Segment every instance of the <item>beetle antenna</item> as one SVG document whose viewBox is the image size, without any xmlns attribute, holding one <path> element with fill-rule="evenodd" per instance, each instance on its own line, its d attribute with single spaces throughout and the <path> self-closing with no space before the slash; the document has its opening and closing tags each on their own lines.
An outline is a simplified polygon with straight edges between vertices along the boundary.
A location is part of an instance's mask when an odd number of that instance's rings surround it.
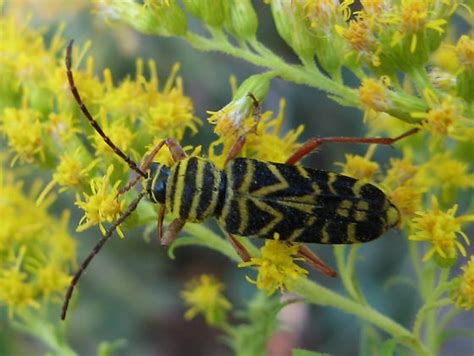
<svg viewBox="0 0 474 356">
<path fill-rule="evenodd" d="M 100 239 L 91 252 L 84 260 L 70 282 L 69 286 L 64 298 L 61 315 L 61 319 L 65 320 L 68 307 L 70 301 L 75 287 L 80 279 L 82 274 L 88 266 L 91 261 L 98 253 L 120 224 L 137 208 L 138 204 L 142 198 L 146 195 L 146 191 L 142 191 L 138 196 L 129 206 L 126 212 L 121 215 L 112 225 L 107 231 L 105 235 Z"/>
<path fill-rule="evenodd" d="M 123 159 L 129 166 L 133 170 L 139 174 L 142 178 L 147 178 L 147 174 L 142 170 L 138 166 L 136 162 L 135 162 L 118 148 L 103 131 L 97 122 L 90 113 L 83 101 L 80 95 L 76 86 L 71 68 L 72 59 L 72 47 L 75 40 L 71 40 L 68 44 L 66 54 L 65 63 L 66 61 L 67 76 L 70 88 L 73 95 L 81 110 L 95 130 L 103 139 L 108 146 L 113 150 L 113 152 Z"/>
</svg>

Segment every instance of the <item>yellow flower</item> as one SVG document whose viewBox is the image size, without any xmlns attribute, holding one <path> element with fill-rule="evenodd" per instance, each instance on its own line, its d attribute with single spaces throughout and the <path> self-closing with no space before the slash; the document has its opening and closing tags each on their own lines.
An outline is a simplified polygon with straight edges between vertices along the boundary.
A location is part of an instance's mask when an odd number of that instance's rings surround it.
<svg viewBox="0 0 474 356">
<path fill-rule="evenodd" d="M 456 46 L 456 51 L 460 62 L 467 68 L 474 69 L 474 39 L 473 39 L 466 35 L 462 35 L 459 40 Z"/>
<path fill-rule="evenodd" d="M 460 287 L 459 291 L 459 295 L 456 303 L 458 307 L 461 307 L 467 310 L 474 308 L 474 256 L 471 256 L 468 262 L 465 266 L 461 267 L 464 273 L 463 273 Z"/>
<path fill-rule="evenodd" d="M 156 66 L 154 62 L 150 60 L 149 65 L 151 74 L 151 78 L 149 82 L 144 84 L 146 88 L 145 101 L 148 110 L 144 115 L 143 123 L 150 135 L 162 137 L 173 137 L 179 140 L 183 138 L 186 129 L 190 129 L 192 133 L 197 133 L 197 126 L 201 121 L 194 116 L 194 109 L 192 100 L 184 94 L 182 79 L 176 76 L 179 69 L 179 65 L 175 64 L 164 85 L 162 93 L 158 91 L 158 78 L 156 74 Z"/>
<path fill-rule="evenodd" d="M 224 289 L 224 285 L 218 281 L 212 276 L 203 274 L 199 277 L 188 282 L 185 289 L 181 294 L 181 296 L 187 305 L 191 307 L 185 314 L 185 319 L 189 320 L 200 314 L 204 316 L 206 321 L 209 325 L 218 326 L 226 322 L 226 317 L 227 311 L 231 309 L 232 305 L 221 293 Z"/>
<path fill-rule="evenodd" d="M 222 116 L 217 119 L 216 129 L 222 137 L 211 143 L 209 147 L 209 157 L 218 167 L 222 168 L 230 150 L 239 136 L 243 134 L 247 131 L 248 135 L 240 156 L 262 160 L 282 163 L 286 161 L 289 157 L 299 146 L 297 141 L 304 128 L 302 124 L 295 130 L 289 130 L 285 135 L 281 137 L 281 131 L 284 119 L 284 110 L 286 106 L 286 102 L 283 98 L 280 102 L 279 114 L 272 119 L 272 112 L 268 111 L 263 113 L 259 125 L 255 127 L 255 120 L 253 116 L 249 116 L 243 120 L 243 126 L 233 126 L 238 123 L 232 121 L 232 115 L 227 117 Z M 218 152 L 217 148 L 223 144 L 223 148 Z"/>
<path fill-rule="evenodd" d="M 257 266 L 258 270 L 257 281 L 251 280 L 248 276 L 247 278 L 250 282 L 256 284 L 259 289 L 266 290 L 269 296 L 279 289 L 282 293 L 286 289 L 291 292 L 291 282 L 299 278 L 308 274 L 308 271 L 299 266 L 294 262 L 305 260 L 302 258 L 295 258 L 298 252 L 299 247 L 296 245 L 289 246 L 284 242 L 279 241 L 279 235 L 275 234 L 275 240 L 268 239 L 261 250 L 261 257 L 252 257 L 250 261 L 239 264 L 239 267 Z"/>
<path fill-rule="evenodd" d="M 244 149 L 246 152 L 245 156 L 265 161 L 284 163 L 295 150 L 300 146 L 297 141 L 304 129 L 304 125 L 299 125 L 296 129 L 292 129 L 282 136 L 281 131 L 285 117 L 284 112 L 286 105 L 286 101 L 281 98 L 280 102 L 278 115 L 272 119 L 272 112 L 267 112 L 263 114 L 261 124 L 257 127 L 255 135 L 249 135 Z"/>
<path fill-rule="evenodd" d="M 19 159 L 29 162 L 33 161 L 34 157 L 39 155 L 41 159 L 44 159 L 43 144 L 43 126 L 40 121 L 40 112 L 26 108 L 21 109 L 11 108 L 6 108 L 3 115 L 0 118 L 2 125 L 0 129 L 4 133 L 8 140 L 8 144 L 12 150 L 16 153 L 12 161 L 12 166 Z"/>
<path fill-rule="evenodd" d="M 378 42 L 372 29 L 369 24 L 369 21 L 362 16 L 357 16 L 355 20 L 350 21 L 348 27 L 346 28 L 337 25 L 336 28 L 337 32 L 347 41 L 351 48 L 353 53 L 355 53 L 358 59 L 362 59 L 370 63 L 375 66 L 380 66 L 380 59 L 377 52 Z"/>
<path fill-rule="evenodd" d="M 37 204 L 41 204 L 43 200 L 58 183 L 61 187 L 59 192 L 63 192 L 69 188 L 73 188 L 77 189 L 85 184 L 89 173 L 99 161 L 95 160 L 85 166 L 83 148 L 77 148 L 72 154 L 68 152 L 64 154 L 60 157 L 60 161 L 56 168 L 56 170 L 50 183 L 47 184 L 40 195 L 37 200 Z"/>
<path fill-rule="evenodd" d="M 363 7 L 364 11 L 369 17 L 374 18 L 390 12 L 391 11 L 393 11 L 391 2 L 384 0 L 361 0 L 360 2 Z"/>
<path fill-rule="evenodd" d="M 411 113 L 412 117 L 424 119 L 422 122 L 422 127 L 431 132 L 434 137 L 434 144 L 447 136 L 463 141 L 472 138 L 474 129 L 470 125 L 470 121 L 462 116 L 462 104 L 454 98 L 450 96 L 446 96 L 442 101 L 432 92 L 427 89 L 424 93 L 425 98 L 431 108 L 426 112 L 417 112 Z"/>
<path fill-rule="evenodd" d="M 339 16 L 341 19 L 348 20 L 350 16 L 350 9 L 349 7 L 354 1 L 343 1 L 342 3 L 336 0 L 304 0 L 304 10 L 306 18 L 309 20 L 311 28 L 320 28 L 327 30 L 334 26 L 337 22 Z"/>
<path fill-rule="evenodd" d="M 438 18 L 430 19 L 430 16 L 434 16 L 434 12 L 431 7 L 434 7 L 434 2 L 430 0 L 402 0 L 399 18 L 401 25 L 400 31 L 396 32 L 392 40 L 392 46 L 396 45 L 401 40 L 406 36 L 411 36 L 410 51 L 413 52 L 416 50 L 419 34 L 417 33 L 425 28 L 437 31 L 440 34 L 444 32 L 443 26 L 447 24 L 447 20 Z"/>
<path fill-rule="evenodd" d="M 368 181 L 373 180 L 374 176 L 380 172 L 380 168 L 377 162 L 370 161 L 376 146 L 372 144 L 364 157 L 357 155 L 347 154 L 345 155 L 346 163 L 335 163 L 343 168 L 342 173 L 358 179 Z"/>
<path fill-rule="evenodd" d="M 420 189 L 417 185 L 411 184 L 411 180 L 410 183 L 401 185 L 402 186 L 397 187 L 392 191 L 389 194 L 390 201 L 396 206 L 399 211 L 401 216 L 400 221 L 400 225 L 403 226 L 408 219 L 412 217 L 421 207 L 424 189 Z"/>
<path fill-rule="evenodd" d="M 35 198 L 40 184 L 34 183 L 30 194 L 26 196 L 22 190 L 22 184 L 14 177 L 10 171 L 4 175 L 4 171 L 0 171 L 0 191 L 2 192 L 0 202 L 0 214 L 2 221 L 2 228 L 0 232 L 0 306 L 7 306 L 9 317 L 39 308 L 42 303 L 61 303 L 65 285 L 69 283 L 70 277 L 68 273 L 76 258 L 75 253 L 76 249 L 75 240 L 68 234 L 69 214 L 66 210 L 61 220 L 52 217 L 47 213 L 47 208 L 52 202 L 52 198 L 38 208 L 35 203 Z"/>
<path fill-rule="evenodd" d="M 404 154 L 402 159 L 390 159 L 390 167 L 387 171 L 386 175 L 384 179 L 384 185 L 390 189 L 394 189 L 399 186 L 405 184 L 409 182 L 414 183 L 421 183 L 418 185 L 424 185 L 424 175 L 422 178 L 420 175 L 420 168 L 416 166 L 412 163 L 413 158 L 411 150 L 405 150 Z"/>
<path fill-rule="evenodd" d="M 100 124 L 102 128 L 106 134 L 115 145 L 123 152 L 128 152 L 133 142 L 135 135 L 129 127 L 125 123 L 118 121 L 114 121 L 109 124 L 106 119 L 106 113 L 101 107 L 100 116 Z M 104 140 L 101 136 L 95 132 L 90 136 L 94 141 L 94 146 L 98 154 L 104 154 L 110 157 L 115 157 L 122 162 L 123 162 L 120 158 L 116 157 L 116 155 L 110 147 Z"/>
<path fill-rule="evenodd" d="M 434 63 L 442 69 L 451 73 L 455 73 L 459 68 L 460 62 L 457 56 L 456 49 L 453 45 L 443 44 L 433 55 L 432 59 Z"/>
<path fill-rule="evenodd" d="M 113 172 L 113 165 L 110 165 L 105 176 L 103 176 L 101 180 L 96 179 L 92 179 L 90 183 L 92 194 L 90 195 L 83 193 L 85 199 L 83 202 L 78 195 L 75 204 L 84 210 L 84 215 L 81 219 L 77 228 L 76 231 L 81 232 L 95 225 L 99 224 L 102 233 L 105 234 L 106 231 L 102 223 L 105 222 L 113 222 L 117 220 L 123 212 L 125 205 L 124 201 L 118 201 L 117 197 L 118 193 L 118 186 L 120 185 L 120 181 L 118 181 L 110 188 L 110 179 Z M 122 238 L 124 234 L 118 226 L 117 231 Z"/>
<path fill-rule="evenodd" d="M 381 184 L 387 192 L 392 203 L 399 209 L 401 216 L 401 227 L 422 207 L 422 199 L 423 195 L 430 187 L 427 183 L 427 175 L 426 164 L 421 167 L 414 165 L 412 161 L 413 157 L 412 151 L 406 148 L 402 159 L 391 159 L 389 168 Z"/>
<path fill-rule="evenodd" d="M 388 97 L 388 90 L 385 85 L 383 80 L 378 81 L 373 79 L 368 78 L 363 80 L 359 89 L 359 98 L 362 104 L 365 108 L 369 110 L 382 111 L 386 111 L 393 105 Z"/>
<path fill-rule="evenodd" d="M 97 101 L 101 104 L 101 109 L 107 113 L 115 113 L 121 115 L 119 116 L 130 118 L 132 122 L 135 122 L 135 118 L 141 114 L 146 109 L 146 98 L 144 84 L 146 82 L 143 76 L 143 60 L 137 60 L 136 65 L 136 80 L 132 80 L 128 77 L 117 86 L 114 86 L 111 71 L 107 67 L 104 71 L 105 94 Z"/>
<path fill-rule="evenodd" d="M 451 158 L 449 153 L 435 155 L 425 166 L 429 173 L 425 175 L 427 180 L 426 184 L 430 186 L 437 186 L 441 187 L 443 194 L 446 194 L 454 189 L 465 189 L 474 187 L 474 175 L 468 173 L 469 165 L 459 160 Z"/>
<path fill-rule="evenodd" d="M 9 318 L 12 318 L 15 311 L 20 313 L 27 307 L 39 308 L 39 304 L 34 297 L 34 290 L 32 285 L 28 283 L 27 279 L 28 275 L 25 273 L 15 268 L 10 270 L 2 270 L 0 273 L 0 303 L 7 305 Z"/>
<path fill-rule="evenodd" d="M 211 111 L 207 113 L 212 115 L 207 119 L 210 123 L 215 125 L 214 131 L 217 135 L 225 137 L 232 140 L 236 140 L 239 136 L 243 135 L 246 131 L 255 127 L 255 118 L 253 114 L 253 108 L 250 97 L 245 96 L 233 101 L 217 112 Z"/>
<path fill-rule="evenodd" d="M 64 145 L 67 145 L 68 141 L 74 138 L 74 136 L 81 130 L 75 128 L 74 121 L 71 114 L 62 112 L 58 113 L 50 113 L 48 118 L 49 132 L 52 137 L 55 141 L 59 142 Z"/>
<path fill-rule="evenodd" d="M 454 217 L 459 206 L 455 205 L 446 212 L 440 210 L 437 198 L 433 194 L 432 199 L 432 211 L 420 211 L 416 213 L 417 217 L 412 220 L 411 234 L 409 237 L 410 240 L 419 241 L 426 241 L 433 245 L 423 257 L 423 261 L 426 261 L 437 254 L 444 259 L 456 259 L 458 250 L 464 256 L 466 256 L 466 251 L 462 243 L 457 240 L 458 234 L 462 237 L 467 245 L 469 240 L 465 233 L 461 229 L 461 225 L 469 221 L 474 221 L 474 215 L 469 215 Z"/>
<path fill-rule="evenodd" d="M 36 278 L 35 287 L 38 288 L 43 299 L 50 299 L 51 296 L 55 294 L 58 295 L 62 295 L 67 288 L 70 283 L 71 277 L 64 271 L 62 266 L 53 263 L 44 263 L 44 265 L 36 267 L 35 274 L 36 272 Z M 62 303 L 62 298 L 58 298 L 57 301 Z"/>
</svg>

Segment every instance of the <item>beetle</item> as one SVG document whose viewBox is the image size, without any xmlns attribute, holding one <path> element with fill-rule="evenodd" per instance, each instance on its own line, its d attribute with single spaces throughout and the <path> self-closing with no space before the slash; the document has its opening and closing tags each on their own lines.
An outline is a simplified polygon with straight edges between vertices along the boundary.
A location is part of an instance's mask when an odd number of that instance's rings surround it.
<svg viewBox="0 0 474 356">
<path fill-rule="evenodd" d="M 142 198 L 147 196 L 152 203 L 160 204 L 157 232 L 162 245 L 167 246 L 176 238 L 187 222 L 201 222 L 210 218 L 216 218 L 225 231 L 227 237 L 243 261 L 250 261 L 250 255 L 244 247 L 233 235 L 250 236 L 271 239 L 276 233 L 289 244 L 294 243 L 347 244 L 368 242 L 381 236 L 385 231 L 398 225 L 401 215 L 396 207 L 379 188 L 369 183 L 337 173 L 303 167 L 295 164 L 322 144 L 328 142 L 340 142 L 389 145 L 417 132 L 419 128 L 414 128 L 395 138 L 372 138 L 340 137 L 312 138 L 301 145 L 284 164 L 237 157 L 251 131 L 245 132 L 235 143 L 230 150 L 223 170 L 218 169 L 210 160 L 199 157 L 189 157 L 174 138 L 165 139 L 157 145 L 140 166 L 119 149 L 108 137 L 90 113 L 77 90 L 71 68 L 71 54 L 74 40 L 70 40 L 66 52 L 66 71 L 70 89 L 82 112 L 96 131 L 116 154 L 124 160 L 137 175 L 118 194 L 128 191 L 144 179 L 143 189 L 122 215 L 110 227 L 81 265 L 71 281 L 64 300 L 61 317 L 64 321 L 73 291 L 83 272 L 115 230 L 137 207 Z M 335 276 L 335 272 L 318 259 L 304 244 L 299 246 L 299 255 L 312 265 L 330 276 Z M 169 148 L 175 164 L 170 167 L 153 161 L 160 150 L 165 145 Z M 253 101 L 256 124 L 260 116 L 260 104 L 253 94 L 248 97 Z M 176 217 L 163 232 L 163 221 L 166 210 Z"/>
</svg>

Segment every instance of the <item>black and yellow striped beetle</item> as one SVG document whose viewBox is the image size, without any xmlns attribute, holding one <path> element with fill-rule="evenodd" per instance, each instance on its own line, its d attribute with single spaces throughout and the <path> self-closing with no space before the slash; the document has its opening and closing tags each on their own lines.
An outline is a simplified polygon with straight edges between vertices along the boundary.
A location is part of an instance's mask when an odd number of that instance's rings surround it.
<svg viewBox="0 0 474 356">
<path fill-rule="evenodd" d="M 418 131 L 413 129 L 396 138 L 351 138 L 343 137 L 313 138 L 304 143 L 284 164 L 260 161 L 247 158 L 236 158 L 243 146 L 250 131 L 241 136 L 232 147 L 223 170 L 219 170 L 210 160 L 198 157 L 188 157 L 175 139 L 166 139 L 159 143 L 140 167 L 111 142 L 85 106 L 76 87 L 71 69 L 71 55 L 73 40 L 68 45 L 66 55 L 67 76 L 71 91 L 81 110 L 92 126 L 117 155 L 121 157 L 138 175 L 120 193 L 128 191 L 144 178 L 144 187 L 137 197 L 129 206 L 127 210 L 108 230 L 81 265 L 71 282 L 65 297 L 61 318 L 65 319 L 68 305 L 74 289 L 83 271 L 116 229 L 136 208 L 145 195 L 153 202 L 161 205 L 158 220 L 158 235 L 162 245 L 167 246 L 174 240 L 187 222 L 201 222 L 212 217 L 216 218 L 239 255 L 246 262 L 251 256 L 232 234 L 270 239 L 277 233 L 286 243 L 301 242 L 328 244 L 347 244 L 368 242 L 381 236 L 384 232 L 398 224 L 401 214 L 381 190 L 373 185 L 344 175 L 295 165 L 295 163 L 325 142 L 371 143 L 389 145 Z M 307 262 L 333 277 L 336 273 L 323 263 L 304 245 L 300 245 L 299 253 Z M 170 167 L 154 162 L 154 158 L 164 145 L 168 146 L 176 164 Z M 165 211 L 170 212 L 175 218 L 163 233 L 163 222 Z M 256 118 L 260 115 L 259 103 L 253 95 L 248 94 L 254 104 Z"/>
</svg>

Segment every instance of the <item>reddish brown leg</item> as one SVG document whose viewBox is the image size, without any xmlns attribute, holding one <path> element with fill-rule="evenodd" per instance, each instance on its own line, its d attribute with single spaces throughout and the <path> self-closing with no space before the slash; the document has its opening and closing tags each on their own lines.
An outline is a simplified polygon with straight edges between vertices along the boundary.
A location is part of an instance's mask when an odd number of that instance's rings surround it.
<svg viewBox="0 0 474 356">
<path fill-rule="evenodd" d="M 390 145 L 404 138 L 412 135 L 418 132 L 420 128 L 414 128 L 395 138 L 369 138 L 347 137 L 334 137 L 316 138 L 312 138 L 306 141 L 286 162 L 288 164 L 294 164 L 310 153 L 317 148 L 322 144 L 327 142 L 342 143 L 354 143 L 373 144 L 377 144 Z"/>
<path fill-rule="evenodd" d="M 253 128 L 249 129 L 242 135 L 236 141 L 231 148 L 227 157 L 225 164 L 237 157 L 241 151 L 246 141 L 247 136 L 251 133 L 256 132 L 256 129 L 261 118 L 261 107 L 259 102 L 257 99 L 252 93 L 248 93 L 247 96 L 250 97 L 253 102 L 254 108 L 254 112 L 253 112 L 255 119 L 255 124 Z"/>
<path fill-rule="evenodd" d="M 336 277 L 337 273 L 331 268 L 327 265 L 311 250 L 307 246 L 303 244 L 299 244 L 299 248 L 298 255 L 306 260 L 304 261 L 309 264 L 313 268 L 318 270 L 330 277 Z M 293 242 L 287 242 L 288 246 L 293 246 Z"/>
<path fill-rule="evenodd" d="M 180 232 L 183 228 L 186 222 L 182 220 L 178 219 L 174 219 L 176 220 L 173 220 L 164 233 L 161 238 L 161 245 L 165 247 L 168 247 L 176 238 Z"/>
<path fill-rule="evenodd" d="M 226 232 L 226 235 L 236 252 L 239 255 L 243 262 L 247 262 L 250 261 L 251 257 L 249 253 L 245 247 L 231 234 Z"/>
<path fill-rule="evenodd" d="M 163 205 L 160 206 L 159 216 L 157 222 L 157 228 L 158 240 L 160 240 L 161 241 L 163 237 L 163 224 L 165 213 L 165 206 Z"/>
</svg>

